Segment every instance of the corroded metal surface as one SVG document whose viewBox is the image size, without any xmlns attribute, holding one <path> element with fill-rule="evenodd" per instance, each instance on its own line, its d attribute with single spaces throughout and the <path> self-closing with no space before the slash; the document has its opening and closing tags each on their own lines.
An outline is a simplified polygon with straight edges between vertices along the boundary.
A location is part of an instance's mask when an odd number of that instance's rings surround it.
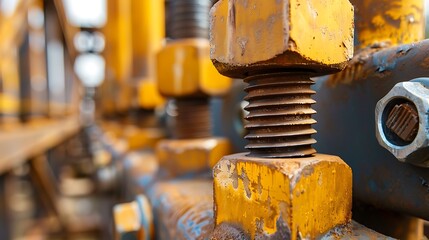
<svg viewBox="0 0 429 240">
<path fill-rule="evenodd" d="M 153 206 L 156 221 L 157 239 L 207 239 L 209 234 L 213 229 L 213 205 L 212 180 L 173 180 L 171 181 L 159 182 L 152 190 L 150 196 L 151 202 Z"/>
<path fill-rule="evenodd" d="M 353 52 L 353 7 L 348 0 L 313 1 L 291 0 L 266 1 L 254 0 L 240 1 L 220 0 L 212 7 L 210 27 L 211 57 L 216 67 L 222 74 L 232 77 L 243 78 L 255 71 L 286 68 L 309 69 L 315 74 L 324 74 L 341 70 L 352 56 Z"/>
<path fill-rule="evenodd" d="M 317 132 L 311 126 L 316 122 L 311 115 L 316 113 L 310 106 L 316 102 L 310 98 L 316 92 L 310 88 L 313 83 L 306 74 L 292 73 L 284 73 L 279 73 L 251 76 L 244 80 L 249 84 L 245 89 L 248 95 L 244 98 L 250 103 L 244 108 L 249 112 L 245 118 L 247 121 L 245 127 L 249 132 L 245 138 L 249 140 L 249 144 L 245 147 L 250 150 L 250 155 L 262 157 L 290 157 L 307 156 L 317 152 L 310 146 L 316 142 L 311 135 Z"/>
<path fill-rule="evenodd" d="M 306 238 L 314 238 L 340 224 L 345 224 L 349 222 L 351 217 L 351 170 L 339 157 L 317 154 L 312 157 L 300 158 L 279 158 L 275 160 L 264 158 L 249 157 L 244 153 L 225 156 L 214 168 L 214 186 L 215 220 L 216 226 L 224 222 L 238 224 L 252 239 L 265 238 L 282 239 L 289 235 L 291 239 L 296 239 L 300 236 Z"/>
<path fill-rule="evenodd" d="M 324 240 L 337 240 L 341 239 L 358 240 L 365 240 L 369 239 L 374 240 L 393 240 L 393 238 L 383 235 L 372 230 L 354 221 L 351 222 L 351 223 L 344 226 L 338 226 L 331 230 L 327 233 L 317 239 Z"/>
<path fill-rule="evenodd" d="M 396 83 L 419 77 L 423 77 L 429 75 L 429 55 L 429 39 L 416 43 L 380 49 L 371 48 L 369 52 L 361 52 L 354 57 L 345 71 L 335 75 L 317 79 L 314 89 L 319 91 L 314 97 L 317 102 L 314 107 L 318 113 L 315 118 L 319 122 L 315 127 L 318 132 L 315 138 L 318 142 L 315 146 L 320 152 L 338 154 L 353 168 L 354 196 L 357 200 L 377 207 L 409 214 L 429 220 L 429 197 L 427 183 L 429 179 L 429 174 L 427 170 L 398 162 L 395 157 L 381 147 L 378 143 L 375 136 L 374 110 L 377 102 L 389 92 Z"/>
</svg>

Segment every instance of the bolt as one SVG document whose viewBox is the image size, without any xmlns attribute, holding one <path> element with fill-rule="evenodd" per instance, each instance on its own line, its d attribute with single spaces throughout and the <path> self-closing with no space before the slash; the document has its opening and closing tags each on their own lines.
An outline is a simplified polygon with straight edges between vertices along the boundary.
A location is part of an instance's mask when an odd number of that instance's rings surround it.
<svg viewBox="0 0 429 240">
<path fill-rule="evenodd" d="M 418 131 L 419 119 L 418 115 L 417 110 L 413 104 L 409 103 L 396 104 L 388 115 L 386 122 L 386 127 L 399 138 L 407 143 L 411 143 L 416 136 Z"/>
<path fill-rule="evenodd" d="M 173 120 L 174 125 L 173 138 L 179 139 L 202 138 L 210 137 L 211 133 L 211 129 L 210 106 L 208 97 L 206 94 L 196 93 L 181 98 L 173 97 L 176 112 L 176 116 Z M 207 39 L 209 34 L 209 12 L 212 5 L 212 0 L 173 0 L 170 4 L 171 26 L 171 36 L 173 39 L 198 38 L 203 38 Z"/>
<path fill-rule="evenodd" d="M 310 98 L 316 92 L 311 89 L 313 82 L 307 73 L 277 72 L 279 73 L 261 74 L 248 77 L 243 80 L 249 84 L 245 89 L 248 95 L 244 98 L 250 103 L 244 108 L 249 112 L 246 118 L 247 122 L 245 127 L 250 133 L 244 137 L 250 141 L 246 148 L 250 150 L 250 155 L 260 157 L 298 157 L 309 156 L 317 152 L 311 145 L 317 142 L 311 136 L 317 132 L 311 126 L 316 122 L 311 115 L 316 113 L 310 106 L 316 102 Z"/>
</svg>

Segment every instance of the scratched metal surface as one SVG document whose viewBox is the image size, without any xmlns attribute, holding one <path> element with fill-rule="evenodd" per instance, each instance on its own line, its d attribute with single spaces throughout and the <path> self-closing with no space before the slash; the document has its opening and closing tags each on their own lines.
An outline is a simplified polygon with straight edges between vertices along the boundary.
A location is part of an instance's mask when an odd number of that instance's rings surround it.
<svg viewBox="0 0 429 240">
<path fill-rule="evenodd" d="M 318 152 L 338 155 L 353 168 L 353 195 L 356 200 L 381 208 L 397 211 L 429 220 L 429 170 L 402 163 L 378 144 L 375 135 L 375 105 L 396 83 L 410 80 L 417 77 L 429 76 L 429 39 L 417 43 L 382 49 L 367 49 L 356 55 L 344 72 L 336 75 L 317 79 L 314 88 L 318 91 L 314 98 L 317 102 L 314 108 L 317 112 L 315 118 L 318 123 L 314 126 L 318 132 L 315 137 L 318 142 L 315 146 Z"/>
</svg>

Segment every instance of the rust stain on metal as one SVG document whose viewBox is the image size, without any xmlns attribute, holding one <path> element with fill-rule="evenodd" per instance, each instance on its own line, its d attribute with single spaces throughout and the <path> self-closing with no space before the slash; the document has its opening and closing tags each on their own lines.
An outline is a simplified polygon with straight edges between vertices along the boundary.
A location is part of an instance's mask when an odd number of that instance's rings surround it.
<svg viewBox="0 0 429 240">
<path fill-rule="evenodd" d="M 415 43 L 396 46 L 392 46 L 386 42 L 373 45 L 364 49 L 359 50 L 348 64 L 346 68 L 341 72 L 328 76 L 326 83 L 328 87 L 334 87 L 340 84 L 352 84 L 365 81 L 371 79 L 382 79 L 397 75 L 405 76 L 409 79 L 422 76 L 422 72 L 426 72 L 429 67 L 429 57 L 427 53 L 429 50 L 429 40 L 423 40 L 423 41 Z M 413 68 L 408 68 L 410 62 L 420 63 Z"/>
<path fill-rule="evenodd" d="M 399 104 L 394 107 L 389 114 L 386 123 L 386 127 L 394 133 L 401 139 L 406 142 L 412 142 L 417 134 L 417 132 L 419 123 L 419 119 L 417 111 L 414 106 L 409 103 L 402 103 L 404 104 Z"/>
</svg>

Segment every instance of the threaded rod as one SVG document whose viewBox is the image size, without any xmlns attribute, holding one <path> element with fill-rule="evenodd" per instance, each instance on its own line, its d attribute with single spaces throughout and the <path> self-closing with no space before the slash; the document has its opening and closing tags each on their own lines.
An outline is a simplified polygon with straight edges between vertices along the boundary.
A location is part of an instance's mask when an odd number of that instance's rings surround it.
<svg viewBox="0 0 429 240">
<path fill-rule="evenodd" d="M 248 134 L 244 137 L 250 142 L 246 147 L 250 152 L 250 156 L 274 158 L 289 157 L 300 157 L 309 156 L 317 152 L 311 145 L 317 142 L 311 136 L 317 132 L 311 126 L 316 122 L 311 115 L 317 113 L 310 106 L 316 102 L 310 97 L 316 92 L 311 89 L 311 85 L 314 83 L 306 74 L 298 73 L 273 73 L 271 74 L 262 74 L 249 77 L 244 80 L 249 84 L 245 89 L 248 95 L 244 98 L 250 103 L 245 108 L 249 113 L 246 117 L 247 122 L 244 127 L 248 130 Z"/>
<path fill-rule="evenodd" d="M 196 99 L 175 99 L 176 111 L 177 115 L 175 118 L 174 125 L 173 137 L 177 139 L 204 138 L 210 137 L 212 124 L 211 123 L 210 110 L 209 99 L 205 98 L 200 98 Z"/>
<path fill-rule="evenodd" d="M 170 22 L 171 29 L 170 30 L 170 34 L 172 39 L 192 38 L 208 38 L 209 34 L 209 12 L 212 5 L 212 0 L 172 0 L 169 7 L 171 17 Z"/>
</svg>

